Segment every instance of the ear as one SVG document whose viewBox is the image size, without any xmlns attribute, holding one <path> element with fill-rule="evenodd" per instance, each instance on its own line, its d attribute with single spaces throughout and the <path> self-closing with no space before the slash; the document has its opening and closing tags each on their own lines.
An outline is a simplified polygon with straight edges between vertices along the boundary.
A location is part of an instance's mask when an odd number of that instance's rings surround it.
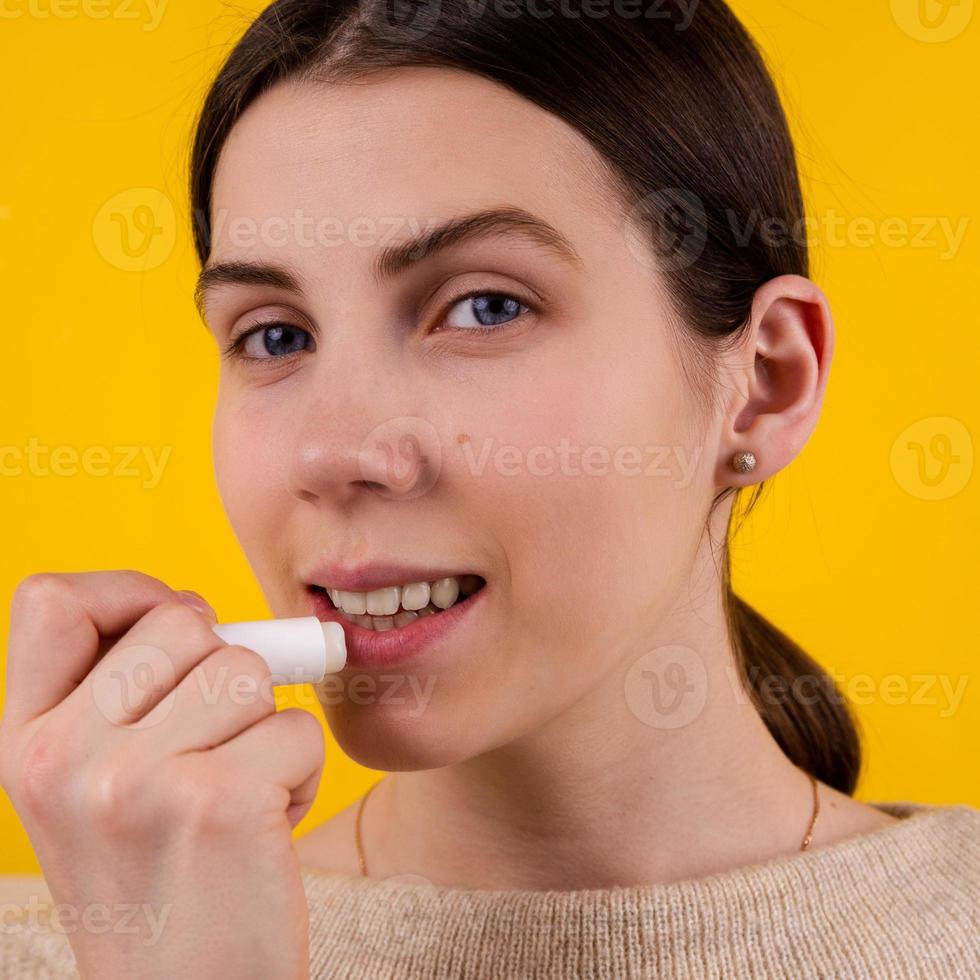
<svg viewBox="0 0 980 980">
<path fill-rule="evenodd" d="M 768 280 L 754 295 L 750 322 L 742 342 L 724 357 L 729 389 L 733 391 L 719 440 L 718 483 L 720 487 L 753 485 L 777 473 L 795 458 L 807 442 L 820 416 L 834 345 L 833 319 L 826 296 L 814 282 L 801 276 L 787 275 Z M 756 466 L 750 473 L 737 473 L 730 464 L 735 452 L 749 450 L 756 456 Z"/>
</svg>

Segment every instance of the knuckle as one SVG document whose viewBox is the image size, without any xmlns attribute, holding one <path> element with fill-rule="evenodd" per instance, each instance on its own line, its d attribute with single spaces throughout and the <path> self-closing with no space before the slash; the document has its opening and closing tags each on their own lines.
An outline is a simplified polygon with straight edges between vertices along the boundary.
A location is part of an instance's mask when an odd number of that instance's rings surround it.
<svg viewBox="0 0 980 980">
<path fill-rule="evenodd" d="M 228 657 L 235 667 L 260 679 L 271 676 L 271 672 L 265 659 L 255 651 L 250 648 L 233 643 L 225 648 L 219 653 Z"/>
<path fill-rule="evenodd" d="M 325 740 L 323 727 L 318 719 L 311 713 L 303 708 L 295 707 L 287 707 L 277 712 L 278 717 L 282 719 L 282 723 L 290 726 L 290 738 L 301 744 L 311 752 L 318 752 L 322 761 L 325 754 Z"/>
<path fill-rule="evenodd" d="M 92 828 L 106 837 L 117 837 L 130 834 L 140 826 L 138 817 L 142 807 L 137 805 L 145 800 L 145 784 L 139 766 L 118 757 L 104 761 L 85 781 L 85 816 Z"/>
<path fill-rule="evenodd" d="M 29 611 L 35 616 L 39 610 L 62 606 L 70 592 L 70 585 L 66 577 L 57 573 L 41 572 L 30 575 L 18 583 L 13 594 L 11 608 L 14 615 Z"/>
<path fill-rule="evenodd" d="M 223 668 L 234 677 L 242 677 L 251 679 L 259 685 L 271 676 L 271 672 L 265 660 L 252 649 L 238 645 L 228 645 L 213 653 L 210 658 L 216 668 Z"/>
<path fill-rule="evenodd" d="M 36 817 L 40 816 L 50 808 L 57 806 L 70 776 L 71 767 L 65 740 L 52 737 L 48 732 L 40 731 L 31 738 L 25 747 L 16 768 L 16 775 L 5 779 L 4 785 L 18 793 L 27 812 Z M 5 774 L 7 769 L 9 751 L 5 750 Z"/>
<path fill-rule="evenodd" d="M 203 644 L 216 644 L 220 641 L 204 614 L 179 600 L 167 600 L 156 605 L 143 615 L 141 622 L 153 629 L 168 633 L 176 633 Z"/>
</svg>

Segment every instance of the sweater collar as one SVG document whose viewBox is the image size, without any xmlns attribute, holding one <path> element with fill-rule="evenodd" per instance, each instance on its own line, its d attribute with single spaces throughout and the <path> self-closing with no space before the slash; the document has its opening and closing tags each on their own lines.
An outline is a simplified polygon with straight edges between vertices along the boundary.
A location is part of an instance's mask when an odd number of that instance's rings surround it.
<svg viewBox="0 0 980 980">
<path fill-rule="evenodd" d="M 939 957 L 962 955 L 963 926 L 956 924 L 957 909 L 976 907 L 980 900 L 975 869 L 980 867 L 980 811 L 967 805 L 935 806 L 902 801 L 871 804 L 899 818 L 898 822 L 804 852 L 695 879 L 650 885 L 564 891 L 480 890 L 435 886 L 405 875 L 386 880 L 301 868 L 309 902 L 311 975 L 366 980 L 388 977 L 465 976 L 474 980 L 498 980 L 500 976 L 573 977 L 812 976 L 815 963 L 834 975 L 838 965 L 860 959 L 869 976 L 893 975 L 899 954 L 933 970 Z"/>
<path fill-rule="evenodd" d="M 896 875 L 914 872 L 918 863 L 935 847 L 936 831 L 977 834 L 980 811 L 966 804 L 935 805 L 906 801 L 868 801 L 870 805 L 899 818 L 899 822 L 805 851 L 697 878 L 657 884 L 569 890 L 483 890 L 434 885 L 418 875 L 397 875 L 390 879 L 366 878 L 339 872 L 326 872 L 303 864 L 303 879 L 313 899 L 348 891 L 351 898 L 374 902 L 382 891 L 389 901 L 398 895 L 419 908 L 435 909 L 446 903 L 464 902 L 473 911 L 508 904 L 539 908 L 570 907 L 617 901 L 634 902 L 641 899 L 652 906 L 708 901 L 729 895 L 733 889 L 762 889 L 774 893 L 786 889 L 803 898 L 807 892 L 818 894 L 828 877 L 853 884 L 859 893 L 890 885 Z"/>
</svg>

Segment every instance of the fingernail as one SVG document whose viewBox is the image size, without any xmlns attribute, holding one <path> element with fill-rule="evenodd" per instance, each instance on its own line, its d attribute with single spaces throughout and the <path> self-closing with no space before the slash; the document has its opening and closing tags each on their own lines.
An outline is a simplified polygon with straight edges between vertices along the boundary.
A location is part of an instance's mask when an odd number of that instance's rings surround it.
<svg viewBox="0 0 980 980">
<path fill-rule="evenodd" d="M 176 594 L 181 601 L 207 615 L 217 622 L 217 616 L 215 612 L 208 602 L 199 594 L 191 590 L 178 590 Z"/>
</svg>

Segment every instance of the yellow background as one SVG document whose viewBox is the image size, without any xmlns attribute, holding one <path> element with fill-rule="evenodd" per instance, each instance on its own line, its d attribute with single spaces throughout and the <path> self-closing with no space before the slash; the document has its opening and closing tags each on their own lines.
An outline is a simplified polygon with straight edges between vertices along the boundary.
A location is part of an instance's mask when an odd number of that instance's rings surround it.
<svg viewBox="0 0 980 980">
<path fill-rule="evenodd" d="M 831 297 L 838 340 L 824 416 L 801 457 L 779 476 L 735 547 L 735 587 L 812 653 L 852 693 L 865 734 L 866 766 L 857 797 L 980 805 L 978 498 L 971 446 L 980 431 L 980 326 L 976 282 L 980 251 L 976 94 L 980 31 L 973 0 L 962 0 L 939 28 L 921 21 L 917 0 L 795 2 L 745 0 L 734 7 L 763 45 L 782 87 L 797 139 L 810 213 L 817 221 L 814 275 Z M 129 5 L 142 19 L 95 18 L 84 0 L 5 0 L 4 10 L 24 13 L 1 18 L 0 280 L 2 284 L 2 437 L 7 471 L 32 438 L 47 447 L 142 446 L 170 455 L 158 486 L 148 476 L 44 475 L 28 471 L 0 476 L 4 545 L 0 584 L 4 634 L 13 587 L 31 572 L 137 568 L 209 597 L 223 620 L 261 618 L 269 612 L 228 527 L 213 483 L 209 440 L 218 356 L 190 301 L 197 268 L 186 223 L 185 170 L 192 120 L 218 59 L 262 3 L 169 0 L 157 25 L 141 0 Z M 347 759 L 328 737 L 327 766 L 318 801 L 300 833 L 347 805 L 378 777 Z M 148 256 L 150 271 L 126 258 L 117 217 L 143 202 L 154 208 L 158 233 Z M 14 810 L 0 793 L 0 873 L 39 870 Z M 969 222 L 959 250 L 943 247 L 942 219 Z M 956 709 L 939 688 L 939 677 L 967 686 Z M 927 0 L 926 14 L 941 21 L 942 5 Z M 917 452 L 931 456 L 921 472 Z"/>
</svg>

